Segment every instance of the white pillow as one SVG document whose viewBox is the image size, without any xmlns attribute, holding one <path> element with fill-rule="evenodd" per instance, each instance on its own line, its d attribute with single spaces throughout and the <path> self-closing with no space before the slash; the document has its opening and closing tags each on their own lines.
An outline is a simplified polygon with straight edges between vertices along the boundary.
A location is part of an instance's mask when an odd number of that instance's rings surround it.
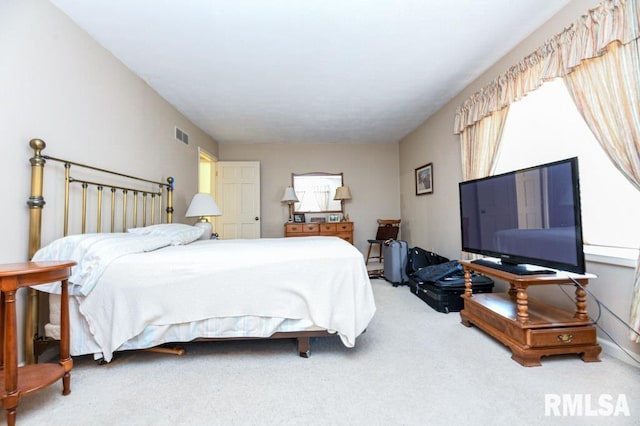
<svg viewBox="0 0 640 426">
<path fill-rule="evenodd" d="M 200 238 L 204 231 L 203 228 L 177 223 L 174 224 L 160 224 L 137 228 L 128 229 L 128 233 L 139 234 L 150 234 L 163 236 L 169 238 L 172 246 L 188 244 Z"/>
</svg>

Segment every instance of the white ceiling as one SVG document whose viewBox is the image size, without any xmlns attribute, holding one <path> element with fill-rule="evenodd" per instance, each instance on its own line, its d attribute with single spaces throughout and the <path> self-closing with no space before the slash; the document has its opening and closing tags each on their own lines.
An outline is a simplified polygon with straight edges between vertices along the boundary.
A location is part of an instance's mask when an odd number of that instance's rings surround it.
<svg viewBox="0 0 640 426">
<path fill-rule="evenodd" d="M 54 4 L 167 100 L 219 143 L 264 143 L 396 142 L 418 126 L 497 60 L 565 5 L 568 0 L 188 0 L 51 0 Z"/>
</svg>

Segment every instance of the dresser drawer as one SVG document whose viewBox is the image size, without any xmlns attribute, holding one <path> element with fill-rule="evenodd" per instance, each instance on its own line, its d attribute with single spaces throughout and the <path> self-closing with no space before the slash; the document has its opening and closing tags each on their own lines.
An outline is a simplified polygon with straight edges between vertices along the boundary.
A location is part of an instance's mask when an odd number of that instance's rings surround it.
<svg viewBox="0 0 640 426">
<path fill-rule="evenodd" d="M 337 232 L 352 232 L 353 230 L 353 223 L 351 222 L 341 222 L 336 224 L 335 223 Z"/>
<path fill-rule="evenodd" d="M 338 233 L 334 235 L 340 238 L 353 244 L 353 234 L 351 233 Z"/>
<path fill-rule="evenodd" d="M 532 347 L 562 346 L 570 344 L 574 345 L 579 344 L 596 344 L 596 331 L 595 327 L 565 327 L 561 328 L 537 329 L 530 329 L 529 344 Z"/>
<path fill-rule="evenodd" d="M 320 229 L 319 224 L 315 223 L 309 223 L 305 224 L 302 224 L 303 233 L 314 234 L 318 234 Z"/>
<path fill-rule="evenodd" d="M 293 234 L 310 234 L 319 232 L 319 228 L 318 224 L 304 223 L 297 223 L 293 224 L 285 224 L 286 235 Z"/>
<path fill-rule="evenodd" d="M 295 234 L 302 233 L 303 231 L 303 224 L 285 224 L 285 231 L 287 235 L 291 234 Z"/>
<path fill-rule="evenodd" d="M 320 230 L 321 234 L 325 234 L 329 233 L 331 234 L 335 234 L 337 229 L 336 227 L 336 223 L 323 223 L 321 224 L 320 225 Z"/>
</svg>

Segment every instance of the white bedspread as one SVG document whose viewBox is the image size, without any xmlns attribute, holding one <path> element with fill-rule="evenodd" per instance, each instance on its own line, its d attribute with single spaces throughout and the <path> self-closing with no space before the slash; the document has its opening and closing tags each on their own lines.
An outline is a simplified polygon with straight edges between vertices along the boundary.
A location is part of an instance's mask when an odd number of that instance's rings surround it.
<svg viewBox="0 0 640 426">
<path fill-rule="evenodd" d="M 79 234 L 64 237 L 56 240 L 37 251 L 32 258 L 33 261 L 44 260 L 73 260 L 78 264 L 72 268 L 72 273 L 69 279 L 69 295 L 86 295 L 91 292 L 109 264 L 118 257 L 132 253 L 141 253 L 155 250 L 170 245 L 170 240 L 165 237 L 154 235 L 140 235 L 129 233 L 98 233 L 94 234 Z M 41 291 L 60 294 L 60 286 L 57 282 L 33 287 Z"/>
<path fill-rule="evenodd" d="M 364 331 L 375 313 L 375 303 L 362 254 L 352 245 L 336 237 L 302 237 L 290 238 L 246 240 L 217 240 L 199 241 L 183 246 L 172 246 L 145 253 L 128 254 L 112 259 L 93 289 L 83 300 L 79 308 L 103 354 L 106 361 L 110 361 L 114 352 L 126 341 L 139 334 L 149 325 L 166 325 L 196 321 L 208 318 L 250 316 L 275 317 L 308 320 L 320 327 L 337 332 L 346 346 L 354 347 L 356 337 Z"/>
</svg>

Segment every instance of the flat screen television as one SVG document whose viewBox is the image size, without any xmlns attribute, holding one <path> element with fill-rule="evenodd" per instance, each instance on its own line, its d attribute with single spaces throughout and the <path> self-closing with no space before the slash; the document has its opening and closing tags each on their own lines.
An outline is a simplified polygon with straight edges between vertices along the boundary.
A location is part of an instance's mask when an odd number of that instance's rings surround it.
<svg viewBox="0 0 640 426">
<path fill-rule="evenodd" d="M 585 270 L 581 217 L 578 158 L 568 159 L 488 177 L 459 183 L 462 250 L 498 259 L 478 261 L 483 264 L 518 274 L 554 273 L 559 270 L 583 274 Z M 552 270 L 537 267 L 553 268 Z"/>
</svg>

